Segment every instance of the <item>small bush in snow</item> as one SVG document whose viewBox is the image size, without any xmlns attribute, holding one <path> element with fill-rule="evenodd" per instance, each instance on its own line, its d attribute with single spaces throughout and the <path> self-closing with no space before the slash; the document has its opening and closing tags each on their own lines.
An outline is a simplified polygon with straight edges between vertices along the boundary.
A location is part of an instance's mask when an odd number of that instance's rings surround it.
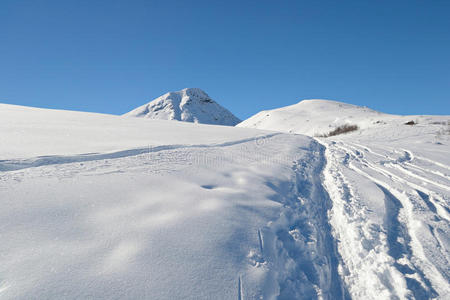
<svg viewBox="0 0 450 300">
<path fill-rule="evenodd" d="M 317 136 L 319 137 L 328 137 L 346 133 L 358 130 L 360 128 L 356 125 L 345 124 L 345 125 L 338 126 L 338 127 L 326 134 L 320 135 Z"/>
</svg>

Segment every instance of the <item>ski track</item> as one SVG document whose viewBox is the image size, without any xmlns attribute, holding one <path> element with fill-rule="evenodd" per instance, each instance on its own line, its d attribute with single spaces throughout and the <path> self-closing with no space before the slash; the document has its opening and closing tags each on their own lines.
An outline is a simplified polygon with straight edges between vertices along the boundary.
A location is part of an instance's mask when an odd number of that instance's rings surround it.
<svg viewBox="0 0 450 300">
<path fill-rule="evenodd" d="M 339 141 L 325 142 L 326 148 L 327 166 L 324 171 L 324 181 L 333 202 L 333 207 L 330 214 L 330 220 L 342 259 L 341 273 L 352 297 L 370 299 L 382 298 L 413 299 L 447 299 L 450 295 L 449 281 L 450 277 L 449 264 L 449 254 L 445 243 L 441 240 L 440 235 L 448 235 L 449 229 L 448 194 L 450 183 L 446 174 L 428 169 L 417 163 L 427 162 L 439 167 L 449 169 L 445 165 L 422 157 L 416 157 L 411 150 L 391 151 L 384 155 L 367 146 Z M 358 186 L 352 186 L 345 177 L 343 171 L 360 176 L 373 183 L 384 196 L 385 216 L 382 224 L 376 224 L 367 219 L 367 209 L 364 205 L 364 193 L 359 193 Z M 366 283 L 358 272 L 365 272 L 370 279 Z M 439 179 L 432 181 L 425 177 L 431 174 L 437 175 Z M 368 287 L 369 283 L 374 288 L 372 295 Z M 370 252 L 365 246 L 370 242 Z M 366 288 L 366 293 L 361 294 L 362 288 Z"/>
<path fill-rule="evenodd" d="M 171 145 L 149 146 L 143 148 L 139 148 L 119 151 L 110 153 L 89 153 L 70 156 L 63 156 L 59 155 L 49 156 L 41 156 L 27 159 L 7 160 L 0 160 L 0 172 L 12 171 L 36 167 L 59 164 L 63 164 L 79 162 L 84 162 L 101 160 L 122 158 L 132 156 L 137 156 L 143 154 L 167 150 L 171 150 L 191 148 L 202 148 L 225 147 L 246 143 L 255 140 L 255 137 L 245 139 L 217 144 L 181 145 Z M 257 137 L 259 139 L 268 139 L 281 133 L 273 133 Z"/>
<path fill-rule="evenodd" d="M 237 295 L 238 293 L 238 298 L 236 299 L 240 300 L 244 300 L 244 298 L 243 293 L 244 295 L 242 284 L 242 278 L 240 275 L 238 278 L 238 290 Z"/>
<path fill-rule="evenodd" d="M 328 220 L 328 212 L 331 207 L 331 200 L 321 180 L 322 171 L 325 166 L 324 147 L 315 141 L 312 141 L 310 155 L 299 161 L 294 162 L 293 168 L 294 174 L 290 187 L 279 189 L 277 193 L 282 199 L 278 199 L 284 206 L 279 219 L 273 222 L 258 232 L 258 236 L 262 261 L 277 272 L 275 278 L 278 283 L 279 289 L 278 295 L 272 295 L 279 299 L 350 299 L 347 289 L 344 284 L 338 270 L 341 260 L 337 248 L 337 243 L 332 234 L 332 228 Z"/>
<path fill-rule="evenodd" d="M 430 183 L 438 187 L 448 191 L 448 186 L 433 182 L 427 179 L 423 180 L 424 178 L 404 169 L 402 165 L 398 163 L 392 163 L 396 159 L 390 158 L 390 162 L 381 161 L 376 165 L 370 162 L 362 155 L 358 155 L 358 159 L 355 160 L 372 169 L 390 179 L 399 182 L 413 190 L 420 191 L 421 193 L 429 195 L 428 199 L 432 204 L 433 206 L 438 207 L 437 213 L 440 217 L 450 221 L 448 210 L 448 202 L 443 199 L 447 198 L 439 191 L 433 190 L 423 185 L 426 184 Z M 410 176 L 407 181 L 404 177 L 405 174 L 399 175 L 389 171 L 382 167 L 388 167 L 395 168 L 405 173 Z M 344 148 L 341 145 L 341 150 L 352 154 L 354 158 L 356 156 L 352 149 Z M 414 179 L 419 179 L 419 182 L 414 182 Z M 446 183 L 450 185 L 450 182 Z"/>
<path fill-rule="evenodd" d="M 327 150 L 327 166 L 324 172 L 324 176 L 325 184 L 333 201 L 333 207 L 330 216 L 330 220 L 334 228 L 334 234 L 339 243 L 339 250 L 343 258 L 343 264 L 341 268 L 341 275 L 346 283 L 353 298 L 373 299 L 379 296 L 385 298 L 390 298 L 393 296 L 397 296 L 390 282 L 398 280 L 398 275 L 390 264 L 390 260 L 385 251 L 383 242 L 379 228 L 374 224 L 370 223 L 366 216 L 368 209 L 359 201 L 354 189 L 346 180 L 343 174 L 339 169 L 338 153 L 329 147 Z M 347 153 L 342 157 L 344 165 L 348 165 L 349 155 Z M 370 279 L 369 281 L 358 273 L 365 273 Z"/>
</svg>

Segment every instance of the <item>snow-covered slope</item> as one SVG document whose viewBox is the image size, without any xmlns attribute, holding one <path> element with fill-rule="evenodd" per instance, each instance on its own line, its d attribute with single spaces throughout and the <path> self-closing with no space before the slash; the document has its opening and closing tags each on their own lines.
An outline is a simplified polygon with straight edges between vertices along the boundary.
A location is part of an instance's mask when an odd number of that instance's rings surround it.
<svg viewBox="0 0 450 300">
<path fill-rule="evenodd" d="M 128 117 L 141 117 L 153 119 L 174 120 L 197 123 L 234 126 L 241 121 L 227 110 L 213 100 L 203 91 L 197 88 L 188 88 L 175 92 L 171 92 L 161 96 L 152 101 L 133 110 L 124 115 Z"/>
<path fill-rule="evenodd" d="M 450 213 L 450 116 L 398 116 L 379 113 L 367 108 L 326 100 L 307 100 L 291 106 L 259 113 L 237 126 L 259 128 L 318 136 L 325 134 L 344 124 L 358 125 L 359 130 L 326 138 L 317 138 L 325 147 L 326 166 L 323 172 L 323 182 L 333 204 L 329 212 L 329 220 L 341 259 L 340 273 L 351 297 L 355 299 L 429 299 L 433 298 L 446 299 L 450 298 Z M 412 120 L 416 125 L 405 125 Z"/>
<path fill-rule="evenodd" d="M 312 100 L 305 100 L 293 105 L 271 110 L 260 112 L 239 124 L 238 127 L 256 128 L 280 131 L 294 133 L 300 133 L 313 136 L 319 135 L 327 133 L 337 127 L 346 124 L 353 124 L 357 125 L 361 128 L 371 127 L 379 121 L 386 119 L 393 119 L 390 115 L 384 114 L 367 108 L 335 101 L 314 99 Z"/>
<path fill-rule="evenodd" d="M 330 212 L 330 222 L 334 229 L 339 251 L 343 260 L 342 274 L 351 295 L 355 298 L 368 298 L 372 299 L 397 297 L 401 299 L 448 299 L 450 295 L 450 213 L 450 127 L 437 122 L 448 122 L 450 116 L 444 117 L 417 117 L 419 124 L 412 126 L 404 125 L 400 121 L 390 123 L 353 133 L 319 140 L 327 147 L 326 153 L 327 165 L 324 171 L 324 182 L 334 205 Z"/>
<path fill-rule="evenodd" d="M 278 295 L 285 299 L 316 298 L 320 295 L 326 299 L 342 298 L 346 291 L 337 272 L 339 259 L 325 212 L 330 203 L 319 177 L 324 161 L 324 148 L 311 138 L 250 129 L 120 117 L 97 114 L 49 110 L 6 105 L 0 105 L 0 206 L 0 299 L 275 299 Z"/>
<path fill-rule="evenodd" d="M 301 115 L 285 109 L 261 121 L 267 129 L 298 133 L 323 134 L 344 123 L 357 124 L 361 129 L 344 135 L 322 138 L 249 128 L 230 127 L 31 108 L 0 104 L 0 299 L 399 299 L 446 299 L 450 298 L 449 271 L 450 221 L 450 116 L 421 116 L 405 117 L 382 114 L 363 108 L 327 101 L 310 101 L 294 107 Z M 414 126 L 404 125 L 408 120 L 418 121 Z"/>
<path fill-rule="evenodd" d="M 152 122 L 138 118 L 123 118 L 119 116 L 92 113 L 58 110 L 43 109 L 12 105 L 0 104 L 0 145 L 0 158 L 5 159 L 10 159 L 28 157 L 34 157 L 46 155 L 70 155 L 95 152 L 112 152 L 127 149 L 170 144 L 191 144 L 200 143 L 210 144 L 224 142 L 231 129 L 223 126 L 203 125 L 189 123 L 171 122 L 163 120 L 152 120 Z M 242 129 L 232 130 L 229 140 L 249 138 L 255 136 L 255 130 Z M 195 132 L 195 139 L 187 135 L 185 131 Z M 186 128 L 184 132 L 179 128 Z"/>
</svg>

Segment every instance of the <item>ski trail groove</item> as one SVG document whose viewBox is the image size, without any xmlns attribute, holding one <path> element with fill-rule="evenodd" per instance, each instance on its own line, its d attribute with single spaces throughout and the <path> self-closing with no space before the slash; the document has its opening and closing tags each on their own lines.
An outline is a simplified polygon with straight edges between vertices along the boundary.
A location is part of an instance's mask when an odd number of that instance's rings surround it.
<svg viewBox="0 0 450 300">
<path fill-rule="evenodd" d="M 338 248 L 342 257 L 340 272 L 349 290 L 350 295 L 354 298 L 362 299 L 394 298 L 403 296 L 402 290 L 397 290 L 397 286 L 390 283 L 399 281 L 398 273 L 392 265 L 390 256 L 385 251 L 386 246 L 380 226 L 372 222 L 367 218 L 371 211 L 360 201 L 359 196 L 341 171 L 342 166 L 349 168 L 350 154 L 346 152 L 341 155 L 336 148 L 328 146 L 326 150 L 327 165 L 324 171 L 324 183 L 333 202 L 333 206 L 330 215 L 330 221 L 333 226 L 333 232 L 335 239 L 339 241 Z"/>
<path fill-rule="evenodd" d="M 351 299 L 339 272 L 339 267 L 341 259 L 328 217 L 331 206 L 330 197 L 322 182 L 322 172 L 326 164 L 325 153 L 325 147 L 313 139 L 309 146 L 308 154 L 300 160 L 295 161 L 292 167 L 293 177 L 288 184 L 281 189 L 276 190 L 280 197 L 279 201 L 283 206 L 280 216 L 277 220 L 268 224 L 266 228 L 258 231 L 258 239 L 264 253 L 264 259 L 267 266 L 275 271 L 275 278 L 278 285 L 278 290 L 275 294 L 270 296 L 279 299 Z"/>
<path fill-rule="evenodd" d="M 240 275 L 238 278 L 238 300 L 244 300 L 243 292 L 242 283 L 242 279 Z"/>
<path fill-rule="evenodd" d="M 261 232 L 261 231 L 259 228 L 257 232 L 258 234 L 258 239 L 260 250 L 261 256 L 264 260 L 264 247 L 263 238 Z"/>
<path fill-rule="evenodd" d="M 377 185 L 384 195 L 386 207 L 385 226 L 387 233 L 389 254 L 395 259 L 395 267 L 403 276 L 411 296 L 403 295 L 407 297 L 413 297 L 421 299 L 429 299 L 441 295 L 449 294 L 445 289 L 445 285 L 439 284 L 447 282 L 448 278 L 446 269 L 432 263 L 432 259 L 428 245 L 435 245 L 441 248 L 442 242 L 437 239 L 434 227 L 430 226 L 427 244 L 423 245 L 417 234 L 426 234 L 424 227 L 415 219 L 415 215 L 427 210 L 431 215 L 435 215 L 435 220 L 446 222 L 442 226 L 448 228 L 448 217 L 446 212 L 442 213 L 445 206 L 436 206 L 433 198 L 440 199 L 436 193 L 403 178 L 382 167 L 387 167 L 383 161 L 376 165 L 368 160 L 352 147 L 347 148 L 342 142 L 338 145 L 332 143 L 330 147 L 335 148 L 337 152 L 344 153 L 350 156 L 349 168 L 368 179 Z M 442 261 L 449 262 L 445 248 L 433 253 Z M 388 157 L 390 164 L 394 161 L 400 164 L 403 159 L 396 159 Z M 414 156 L 408 154 L 409 159 L 403 160 L 410 162 Z M 419 198 L 423 204 L 419 203 Z"/>
<path fill-rule="evenodd" d="M 322 261 L 309 266 L 308 263 L 300 263 L 300 267 L 316 269 L 314 273 L 312 270 L 307 275 L 310 280 L 318 285 L 321 290 L 321 296 L 326 299 L 345 299 L 349 298 L 347 290 L 338 271 L 340 257 L 337 248 L 337 243 L 332 234 L 332 229 L 328 219 L 328 213 L 332 205 L 329 194 L 323 185 L 322 178 L 322 172 L 326 165 L 325 151 L 325 147 L 316 141 L 314 141 L 313 146 L 315 155 L 305 159 L 305 161 L 301 161 L 294 165 L 294 170 L 296 174 L 296 193 L 300 199 L 310 199 L 310 201 L 303 201 L 309 205 L 304 205 L 305 212 L 309 219 L 308 225 L 313 227 L 308 229 L 315 234 L 316 252 L 311 252 L 313 261 Z"/>
<path fill-rule="evenodd" d="M 431 285 L 428 279 L 426 279 L 422 271 L 409 263 L 412 259 L 411 238 L 405 225 L 399 219 L 399 215 L 400 211 L 403 207 L 400 200 L 398 199 L 384 187 L 376 184 L 385 195 L 386 217 L 386 225 L 387 237 L 389 249 L 388 253 L 395 259 L 394 265 L 400 273 L 407 275 L 412 275 L 417 273 L 420 278 L 420 281 L 417 280 L 406 275 L 405 277 L 408 289 L 413 293 L 415 299 L 422 299 L 433 298 L 437 296 L 436 292 Z M 406 257 L 407 263 L 403 264 L 399 262 L 404 257 Z"/>
<path fill-rule="evenodd" d="M 150 146 L 107 153 L 90 153 L 75 155 L 70 155 L 64 156 L 60 155 L 46 156 L 42 156 L 26 159 L 0 160 L 0 172 L 14 171 L 29 168 L 51 165 L 62 164 L 91 161 L 122 158 L 124 157 L 135 156 L 152 152 L 157 152 L 166 150 L 170 150 L 190 148 L 201 148 L 224 147 L 236 145 L 259 139 L 268 139 L 282 133 L 272 133 L 267 135 L 249 138 L 217 144 L 180 145 L 170 145 Z"/>
</svg>

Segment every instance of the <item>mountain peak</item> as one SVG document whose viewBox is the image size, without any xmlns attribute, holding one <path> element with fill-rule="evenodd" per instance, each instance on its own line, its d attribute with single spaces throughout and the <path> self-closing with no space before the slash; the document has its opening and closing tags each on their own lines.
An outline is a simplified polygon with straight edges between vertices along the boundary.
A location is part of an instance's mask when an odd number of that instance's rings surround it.
<svg viewBox="0 0 450 300">
<path fill-rule="evenodd" d="M 155 119 L 175 120 L 189 122 L 209 124 L 234 126 L 241 121 L 227 110 L 214 101 L 208 94 L 199 88 L 186 88 L 179 91 L 171 92 L 165 94 L 144 105 L 137 108 L 125 114 L 126 117 L 141 117 Z"/>
<path fill-rule="evenodd" d="M 189 96 L 193 96 L 208 97 L 209 99 L 209 95 L 206 92 L 199 88 L 186 88 L 184 89 L 183 89 L 179 92 L 182 92 Z"/>
</svg>

